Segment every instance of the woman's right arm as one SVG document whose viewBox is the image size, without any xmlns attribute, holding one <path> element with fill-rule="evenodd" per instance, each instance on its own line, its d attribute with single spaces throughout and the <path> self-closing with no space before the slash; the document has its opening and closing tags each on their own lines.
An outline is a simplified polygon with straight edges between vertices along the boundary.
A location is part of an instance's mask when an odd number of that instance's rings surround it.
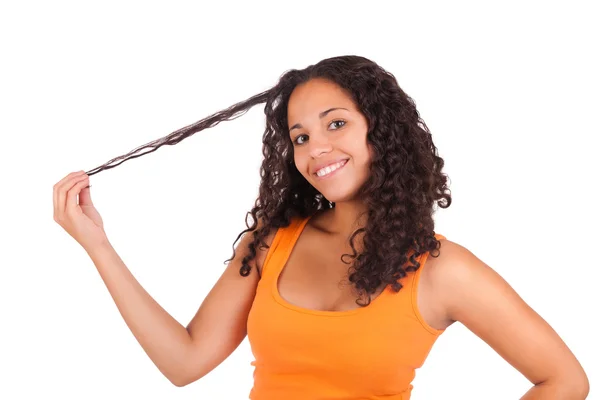
<svg viewBox="0 0 600 400">
<path fill-rule="evenodd" d="M 239 273 L 242 259 L 253 236 L 250 232 L 246 233 L 236 248 L 236 254 L 203 302 L 190 324 L 185 328 L 162 308 L 144 289 L 134 277 L 110 243 L 104 230 L 103 220 L 93 204 L 88 176 L 81 170 L 67 175 L 53 186 L 54 220 L 83 247 L 91 258 L 126 323 L 147 354 L 163 374 L 175 385 L 184 386 L 204 376 L 229 356 L 239 345 L 246 335 L 247 316 L 253 302 L 259 278 L 254 269 L 248 277 L 242 277 Z M 268 249 L 257 249 L 257 257 L 250 263 L 253 268 L 261 268 Z M 270 233 L 265 240 L 269 246 L 275 234 Z"/>
<path fill-rule="evenodd" d="M 236 255 L 204 300 L 187 328 L 182 325 L 160 306 L 137 281 L 112 246 L 107 242 L 87 252 L 90 256 L 125 322 L 148 356 L 162 373 L 176 386 L 184 386 L 197 380 L 210 372 L 226 359 L 239 345 L 245 337 L 248 314 L 253 302 L 259 278 L 257 272 L 253 270 L 249 276 L 244 277 L 239 274 L 242 259 L 252 238 L 252 232 L 247 232 L 236 248 Z M 251 262 L 251 266 L 262 265 L 266 250 L 257 250 L 256 262 Z M 270 245 L 272 234 L 265 241 Z"/>
</svg>

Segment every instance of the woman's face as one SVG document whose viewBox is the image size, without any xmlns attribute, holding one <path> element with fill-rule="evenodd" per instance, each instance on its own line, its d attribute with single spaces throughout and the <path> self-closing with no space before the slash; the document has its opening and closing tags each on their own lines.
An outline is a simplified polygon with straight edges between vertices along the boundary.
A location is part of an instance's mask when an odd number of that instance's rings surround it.
<svg viewBox="0 0 600 400">
<path fill-rule="evenodd" d="M 358 190 L 368 178 L 371 151 L 367 141 L 368 122 L 365 116 L 359 111 L 351 98 L 343 89 L 333 82 L 322 79 L 313 79 L 296 87 L 290 97 L 288 104 L 288 121 L 289 135 L 293 145 L 295 165 L 304 178 L 331 202 L 341 202 L 353 200 Z"/>
</svg>

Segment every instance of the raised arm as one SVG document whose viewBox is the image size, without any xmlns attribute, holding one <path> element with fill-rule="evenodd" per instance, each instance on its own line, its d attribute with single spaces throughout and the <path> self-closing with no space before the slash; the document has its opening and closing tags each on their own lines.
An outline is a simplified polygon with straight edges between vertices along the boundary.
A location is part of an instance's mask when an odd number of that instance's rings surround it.
<svg viewBox="0 0 600 400">
<path fill-rule="evenodd" d="M 236 249 L 236 257 L 232 260 L 205 299 L 187 328 L 182 325 L 160 306 L 137 281 L 113 247 L 105 234 L 102 219 L 92 203 L 89 186 L 89 177 L 82 171 L 69 174 L 53 187 L 54 220 L 84 248 L 91 258 L 125 322 L 146 353 L 162 373 L 175 385 L 182 386 L 194 381 L 207 374 L 224 360 L 235 350 L 246 335 L 246 320 L 254 298 L 259 276 L 254 269 L 248 278 L 240 276 L 239 269 L 252 235 L 249 231 L 239 243 Z M 257 265 L 261 266 L 268 249 L 257 249 L 257 257 L 251 262 L 253 267 Z M 274 235 L 270 234 L 264 241 L 270 245 Z"/>
<path fill-rule="evenodd" d="M 239 345 L 246 335 L 247 317 L 254 299 L 257 284 L 259 280 L 258 274 L 254 269 L 248 277 L 242 277 L 239 273 L 242 258 L 252 236 L 250 231 L 240 241 L 236 249 L 236 256 L 228 265 L 202 303 L 187 328 L 183 326 L 161 307 L 144 289 L 134 277 L 110 244 L 98 247 L 89 253 L 124 320 L 146 353 L 162 373 L 176 386 L 184 386 L 203 377 L 225 360 Z M 256 260 L 261 264 L 266 250 L 259 250 Z"/>
</svg>

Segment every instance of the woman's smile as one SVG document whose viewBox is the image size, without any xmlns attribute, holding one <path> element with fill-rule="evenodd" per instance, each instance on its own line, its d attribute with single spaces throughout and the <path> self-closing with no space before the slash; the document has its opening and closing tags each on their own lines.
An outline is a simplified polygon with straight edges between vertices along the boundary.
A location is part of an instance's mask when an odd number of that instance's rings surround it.
<svg viewBox="0 0 600 400">
<path fill-rule="evenodd" d="M 318 180 L 327 179 L 337 175 L 338 172 L 343 169 L 346 164 L 347 164 L 348 160 L 344 160 L 335 164 L 321 169 L 314 174 L 314 175 Z"/>
</svg>

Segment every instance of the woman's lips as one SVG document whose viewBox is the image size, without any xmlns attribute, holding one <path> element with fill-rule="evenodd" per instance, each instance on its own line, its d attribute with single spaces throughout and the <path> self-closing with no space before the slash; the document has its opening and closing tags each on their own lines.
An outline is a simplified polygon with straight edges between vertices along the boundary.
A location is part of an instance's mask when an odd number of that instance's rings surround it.
<svg viewBox="0 0 600 400">
<path fill-rule="evenodd" d="M 337 173 L 343 169 L 349 160 L 348 159 L 341 162 L 343 163 L 340 167 L 326 175 L 322 176 L 317 175 L 316 173 L 314 174 L 313 174 L 317 180 L 329 179 L 330 178 L 336 175 Z"/>
</svg>

